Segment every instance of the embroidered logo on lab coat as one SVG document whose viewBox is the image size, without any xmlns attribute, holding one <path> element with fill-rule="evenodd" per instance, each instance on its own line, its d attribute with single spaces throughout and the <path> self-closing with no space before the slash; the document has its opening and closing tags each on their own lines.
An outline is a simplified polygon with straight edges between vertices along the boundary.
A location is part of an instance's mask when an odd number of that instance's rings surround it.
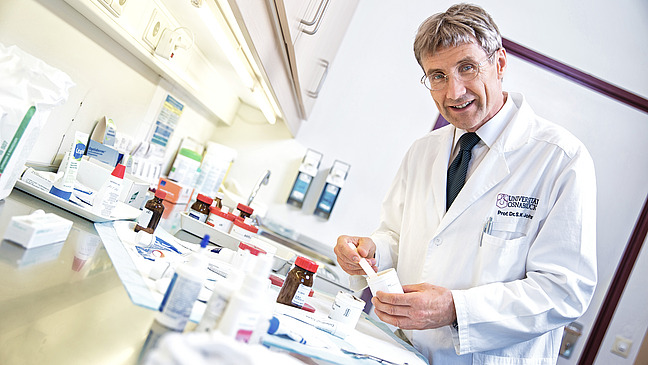
<svg viewBox="0 0 648 365">
<path fill-rule="evenodd" d="M 519 195 L 512 195 L 501 193 L 499 193 L 497 197 L 496 204 L 497 208 L 515 208 L 531 210 L 536 210 L 539 200 L 538 198 Z"/>
</svg>

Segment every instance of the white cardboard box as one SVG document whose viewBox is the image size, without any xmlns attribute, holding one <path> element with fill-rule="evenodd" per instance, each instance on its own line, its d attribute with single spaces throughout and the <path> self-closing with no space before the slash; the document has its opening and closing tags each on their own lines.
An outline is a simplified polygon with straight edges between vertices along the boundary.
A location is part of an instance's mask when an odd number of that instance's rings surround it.
<svg viewBox="0 0 648 365">
<path fill-rule="evenodd" d="M 12 217 L 8 227 L 5 232 L 4 239 L 17 243 L 26 248 L 38 247 L 66 240 L 72 225 L 72 221 L 62 218 L 55 214 L 51 213 L 37 213 L 25 216 L 16 216 Z"/>
</svg>

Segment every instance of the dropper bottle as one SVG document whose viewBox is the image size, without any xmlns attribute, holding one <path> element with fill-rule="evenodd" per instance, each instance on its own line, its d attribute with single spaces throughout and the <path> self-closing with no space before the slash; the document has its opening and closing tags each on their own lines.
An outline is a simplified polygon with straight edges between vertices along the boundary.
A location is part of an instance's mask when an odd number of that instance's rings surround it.
<svg viewBox="0 0 648 365">
<path fill-rule="evenodd" d="M 209 235 L 205 235 L 200 244 L 200 250 L 192 254 L 187 262 L 179 266 L 173 276 L 162 301 L 156 320 L 161 324 L 173 330 L 183 331 L 190 317 L 195 302 L 198 297 L 207 273 L 208 260 L 206 254 L 206 248 L 209 241 Z"/>
</svg>

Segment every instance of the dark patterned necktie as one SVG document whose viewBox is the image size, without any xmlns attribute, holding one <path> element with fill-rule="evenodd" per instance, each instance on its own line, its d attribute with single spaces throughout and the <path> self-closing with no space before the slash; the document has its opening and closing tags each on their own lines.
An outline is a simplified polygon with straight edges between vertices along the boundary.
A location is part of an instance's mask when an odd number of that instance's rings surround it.
<svg viewBox="0 0 648 365">
<path fill-rule="evenodd" d="M 460 150 L 458 154 L 449 167 L 447 174 L 447 200 L 446 209 L 450 209 L 449 208 L 464 185 L 468 168 L 469 162 L 471 158 L 471 150 L 480 140 L 479 136 L 472 131 L 461 136 L 459 140 Z"/>
</svg>

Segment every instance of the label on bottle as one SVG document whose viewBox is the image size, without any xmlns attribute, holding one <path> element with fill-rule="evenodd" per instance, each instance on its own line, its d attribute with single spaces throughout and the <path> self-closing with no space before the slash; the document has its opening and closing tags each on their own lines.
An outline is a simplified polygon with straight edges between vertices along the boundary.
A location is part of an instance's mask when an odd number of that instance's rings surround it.
<svg viewBox="0 0 648 365">
<path fill-rule="evenodd" d="M 188 216 L 201 222 L 205 223 L 207 220 L 208 215 L 204 214 L 192 209 L 188 212 Z"/>
<path fill-rule="evenodd" d="M 113 209 L 116 207 L 122 187 L 121 182 L 123 180 L 111 176 L 109 179 L 98 193 L 98 197 L 96 201 L 95 200 L 94 212 L 99 214 L 105 217 L 110 217 Z"/>
<path fill-rule="evenodd" d="M 138 225 L 144 228 L 147 228 L 153 216 L 153 211 L 150 210 L 145 208 L 137 219 L 137 225 Z"/>
<path fill-rule="evenodd" d="M 183 330 L 190 316 L 195 301 L 200 291 L 202 286 L 201 282 L 191 280 L 175 273 L 167 290 L 160 306 L 161 315 L 159 321 L 167 327 L 177 330 Z"/>
<path fill-rule="evenodd" d="M 304 304 L 311 290 L 311 287 L 309 287 L 303 284 L 300 284 L 295 293 L 291 302 L 295 305 L 301 308 Z"/>
<path fill-rule="evenodd" d="M 259 319 L 259 313 L 255 311 L 251 311 L 249 312 L 241 313 L 236 323 L 235 340 L 243 342 L 248 343 L 251 337 Z"/>
</svg>

